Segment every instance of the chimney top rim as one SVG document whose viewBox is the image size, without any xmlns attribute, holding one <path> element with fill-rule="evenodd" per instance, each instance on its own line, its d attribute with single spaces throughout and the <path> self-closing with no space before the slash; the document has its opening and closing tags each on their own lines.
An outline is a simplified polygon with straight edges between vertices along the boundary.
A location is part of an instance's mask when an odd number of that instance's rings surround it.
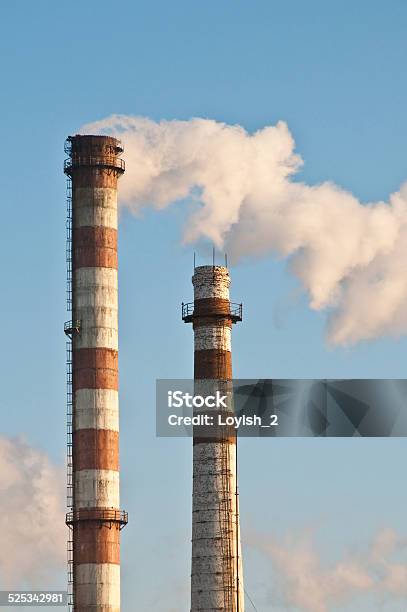
<svg viewBox="0 0 407 612">
<path fill-rule="evenodd" d="M 225 266 L 221 265 L 214 264 L 216 265 L 208 264 L 206 265 L 195 266 L 194 271 L 212 271 L 213 269 L 218 270 L 222 270 L 228 272 L 229 269 Z"/>
</svg>

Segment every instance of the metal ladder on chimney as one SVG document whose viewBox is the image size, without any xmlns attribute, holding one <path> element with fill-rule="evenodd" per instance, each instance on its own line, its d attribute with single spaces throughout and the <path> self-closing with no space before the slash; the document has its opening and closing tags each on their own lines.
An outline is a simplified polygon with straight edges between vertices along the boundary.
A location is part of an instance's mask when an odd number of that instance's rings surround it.
<svg viewBox="0 0 407 612">
<path fill-rule="evenodd" d="M 222 563 L 222 579 L 223 585 L 224 607 L 225 612 L 235 612 L 236 599 L 234 595 L 234 572 L 233 535 L 233 524 L 232 503 L 230 487 L 230 474 L 231 476 L 229 444 L 227 440 L 221 440 L 219 444 L 221 456 L 220 458 L 221 468 L 221 498 L 219 501 L 219 512 L 220 528 Z"/>
<path fill-rule="evenodd" d="M 224 602 L 224 608 L 225 612 L 236 612 L 237 598 L 235 595 L 235 570 L 234 553 L 233 506 L 232 502 L 233 498 L 233 493 L 230 488 L 230 480 L 232 472 L 231 467 L 230 444 L 228 438 L 228 431 L 226 430 L 219 443 L 220 451 L 221 477 L 221 498 L 219 501 L 219 512 L 222 560 L 222 575 Z M 219 365 L 218 376 L 218 380 L 222 380 L 225 370 L 225 364 L 222 359 Z"/>
<path fill-rule="evenodd" d="M 221 461 L 221 475 L 222 497 L 219 501 L 220 528 L 222 556 L 222 575 L 224 599 L 224 608 L 225 612 L 239 612 L 240 605 L 237 590 L 239 587 L 238 565 L 239 561 L 238 556 L 239 555 L 238 544 L 234 536 L 234 527 L 237 528 L 235 522 L 237 518 L 237 505 L 234 512 L 233 502 L 237 502 L 236 492 L 230 490 L 230 484 L 232 469 L 231 445 L 228 439 L 229 434 L 227 429 L 223 435 L 220 443 Z M 221 380 L 227 366 L 221 358 L 219 365 L 219 369 L 217 373 L 218 380 Z M 222 382 L 231 382 L 223 380 Z M 237 480 L 237 471 L 235 477 Z"/>
<path fill-rule="evenodd" d="M 67 462 L 66 466 L 67 472 L 67 509 L 72 511 L 73 507 L 73 475 L 72 452 L 72 430 L 73 408 L 72 383 L 72 334 L 68 333 L 70 326 L 65 325 L 65 332 L 67 337 L 66 344 L 66 414 L 67 436 Z M 66 195 L 67 205 L 66 228 L 66 258 L 67 280 L 66 293 L 67 309 L 68 313 L 72 311 L 72 184 L 71 179 L 68 175 L 67 180 Z M 67 544 L 67 574 L 68 608 L 69 612 L 73 612 L 73 534 L 72 527 L 69 525 L 69 534 Z"/>
</svg>

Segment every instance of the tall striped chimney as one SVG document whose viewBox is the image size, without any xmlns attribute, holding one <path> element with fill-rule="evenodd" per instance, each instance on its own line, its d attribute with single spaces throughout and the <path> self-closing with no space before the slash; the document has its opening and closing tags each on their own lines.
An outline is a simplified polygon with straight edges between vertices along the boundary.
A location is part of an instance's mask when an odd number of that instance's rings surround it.
<svg viewBox="0 0 407 612">
<path fill-rule="evenodd" d="M 66 521 L 72 532 L 72 595 L 71 608 L 76 612 L 120 612 L 120 531 L 127 521 L 127 514 L 120 511 L 119 488 L 119 416 L 118 393 L 118 321 L 117 186 L 118 178 L 124 171 L 124 162 L 118 156 L 123 150 L 115 138 L 104 136 L 76 135 L 67 139 L 65 150 L 69 156 L 65 163 L 64 169 L 72 189 L 71 295 L 72 305 L 72 322 L 64 329 L 72 342 L 72 464 L 70 469 L 68 456 L 68 477 L 71 468 L 72 499 Z"/>
<path fill-rule="evenodd" d="M 192 571 L 191 576 L 191 612 L 244 612 L 244 594 L 239 522 L 236 462 L 236 435 L 229 430 L 214 437 L 200 437 L 199 430 L 195 429 L 193 443 Z M 232 324 L 241 320 L 242 306 L 231 304 L 229 296 L 230 279 L 228 269 L 222 266 L 201 266 L 195 268 L 192 280 L 194 288 L 194 305 L 183 304 L 183 318 L 185 322 L 192 322 L 194 331 L 194 378 L 199 388 L 199 382 L 211 380 L 228 382 L 232 379 L 231 334 Z"/>
</svg>

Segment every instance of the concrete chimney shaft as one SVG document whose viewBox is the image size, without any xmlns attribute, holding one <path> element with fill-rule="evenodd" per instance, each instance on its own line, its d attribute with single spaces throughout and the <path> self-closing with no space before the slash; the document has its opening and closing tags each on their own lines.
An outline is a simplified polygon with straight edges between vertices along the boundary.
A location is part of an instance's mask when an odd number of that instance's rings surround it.
<svg viewBox="0 0 407 612">
<path fill-rule="evenodd" d="M 118 270 L 117 247 L 117 179 L 124 171 L 124 163 L 117 155 L 123 150 L 115 138 L 104 136 L 78 136 L 68 138 L 69 159 L 65 163 L 65 171 L 72 179 L 72 319 L 78 322 L 78 331 L 72 335 L 72 395 L 73 403 L 72 430 L 73 510 L 67 516 L 67 522 L 73 531 L 73 611 L 78 612 L 120 612 L 120 529 L 127 521 L 127 514 L 120 511 L 119 484 L 119 414 L 118 391 Z"/>
<path fill-rule="evenodd" d="M 229 432 L 220 438 L 208 439 L 193 435 L 193 507 L 192 530 L 191 612 L 244 612 L 244 598 L 243 577 L 236 481 L 236 437 Z M 231 324 L 241 319 L 241 310 L 236 313 L 231 306 L 229 295 L 230 280 L 228 268 L 220 266 L 200 266 L 195 269 L 192 281 L 194 288 L 194 303 L 193 314 L 190 318 L 194 331 L 194 376 L 196 380 L 216 380 L 229 381 L 232 377 L 231 339 Z"/>
</svg>

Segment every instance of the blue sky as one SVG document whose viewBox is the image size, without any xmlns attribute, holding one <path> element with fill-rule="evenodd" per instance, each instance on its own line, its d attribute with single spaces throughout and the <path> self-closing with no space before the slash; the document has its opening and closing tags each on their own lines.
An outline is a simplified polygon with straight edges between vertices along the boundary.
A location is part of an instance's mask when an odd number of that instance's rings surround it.
<svg viewBox="0 0 407 612">
<path fill-rule="evenodd" d="M 65 180 L 62 172 L 64 139 L 84 124 L 114 113 L 145 115 L 156 120 L 200 116 L 243 125 L 249 132 L 282 119 L 287 121 L 305 163 L 300 176 L 310 184 L 329 179 L 354 192 L 363 201 L 384 199 L 407 178 L 405 157 L 407 76 L 405 70 L 407 5 L 402 0 L 331 3 L 314 0 L 201 3 L 73 1 L 68 4 L 40 1 L 5 4 L 0 25 L 1 113 L 2 223 L 0 227 L 2 348 L 0 353 L 2 434 L 24 434 L 31 444 L 48 452 L 53 461 L 63 463 L 65 448 L 65 346 L 62 323 L 68 318 L 65 309 Z M 122 506 L 130 512 L 130 522 L 123 534 L 122 611 L 154 609 L 158 612 L 188 610 L 191 489 L 190 441 L 155 439 L 154 379 L 192 376 L 192 330 L 180 320 L 180 302 L 191 299 L 192 249 L 179 246 L 184 210 L 179 203 L 161 214 L 146 210 L 139 219 L 123 213 L 120 238 L 120 321 Z M 328 565 L 349 549 L 365 549 L 382 527 L 392 528 L 404 537 L 407 495 L 402 485 L 407 444 L 402 440 L 244 440 L 239 451 L 242 535 L 255 529 L 277 539 L 315 526 L 318 549 Z M 235 377 L 355 377 L 404 378 L 407 339 L 381 339 L 347 349 L 327 347 L 324 340 L 325 314 L 309 311 L 305 295 L 293 303 L 288 299 L 296 284 L 283 263 L 269 259 L 248 262 L 232 270 L 232 298 L 244 302 L 245 321 L 233 330 L 234 371 Z M 245 569 L 247 588 L 259 611 L 298 609 L 272 606 L 268 596 L 278 585 L 271 558 L 261 556 L 247 540 Z M 379 608 L 378 601 L 363 597 L 331 611 L 360 612 Z M 384 612 L 400 612 L 400 600 L 380 602 Z M 65 584 L 63 572 L 56 587 Z"/>
</svg>

